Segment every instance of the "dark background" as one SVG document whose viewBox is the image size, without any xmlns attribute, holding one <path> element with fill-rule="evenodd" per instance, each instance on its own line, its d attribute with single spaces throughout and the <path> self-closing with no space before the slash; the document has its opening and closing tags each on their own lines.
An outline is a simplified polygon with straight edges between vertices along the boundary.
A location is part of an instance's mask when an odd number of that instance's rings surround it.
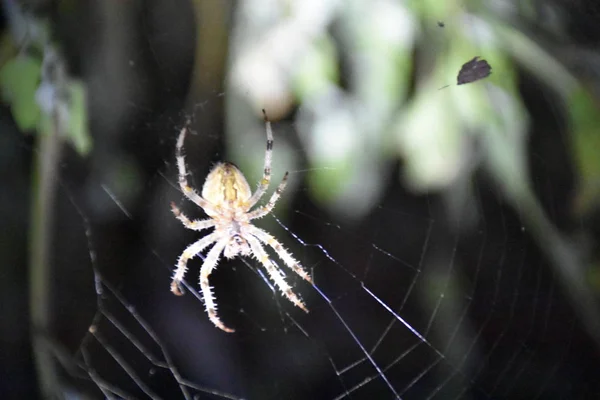
<svg viewBox="0 0 600 400">
<path fill-rule="evenodd" d="M 35 157 L 40 154 L 36 136 L 19 133 L 6 106 L 1 108 L 0 182 L 0 252 L 1 362 L 0 397 L 7 399 L 34 399 L 40 397 L 30 337 L 39 334 L 62 360 L 55 372 L 64 397 L 101 398 L 101 394 L 86 376 L 91 370 L 139 399 L 145 397 L 95 339 L 84 343 L 92 357 L 87 372 L 74 365 L 82 359 L 78 351 L 98 308 L 92 266 L 119 290 L 156 331 L 181 373 L 189 380 L 245 398 L 262 399 L 315 398 L 331 399 L 374 373 L 366 362 L 344 377 L 345 389 L 335 373 L 361 357 L 357 344 L 348 339 L 326 302 L 300 282 L 296 287 L 311 306 L 310 316 L 301 315 L 280 297 L 277 304 L 265 284 L 236 260 L 222 262 L 219 269 L 233 271 L 212 276 L 222 318 L 239 332 L 226 338 L 208 322 L 201 304 L 189 293 L 181 300 L 168 292 L 170 267 L 185 245 L 196 238 L 170 215 L 168 203 L 175 200 L 192 217 L 203 215 L 177 193 L 173 143 L 179 128 L 190 113 L 204 134 L 194 135 L 187 146 L 188 161 L 198 187 L 211 164 L 223 158 L 224 142 L 223 78 L 216 73 L 192 88 L 195 47 L 211 41 L 195 35 L 196 24 L 190 3 L 182 0 L 173 2 L 147 1 L 123 5 L 132 16 L 128 48 L 136 69 L 127 88 L 92 66 L 97 43 L 97 5 L 86 1 L 65 8 L 49 3 L 34 5 L 35 12 L 50 15 L 72 74 L 89 79 L 89 122 L 95 150 L 86 158 L 64 145 L 55 179 L 48 261 L 51 268 L 49 326 L 34 329 L 30 326 L 28 280 L 30 214 Z M 403 187 L 396 172 L 390 174 L 383 198 L 367 217 L 340 230 L 323 222 L 342 223 L 312 201 L 307 190 L 298 190 L 290 200 L 286 226 L 306 242 L 322 244 L 350 272 L 360 274 L 367 262 L 374 267 L 365 284 L 387 302 L 398 304 L 415 276 L 399 270 L 393 258 L 373 251 L 372 243 L 416 265 L 454 260 L 468 289 L 460 294 L 469 305 L 466 317 L 477 338 L 478 355 L 455 377 L 449 337 L 430 335 L 427 340 L 446 355 L 438 364 L 439 355 L 423 343 L 386 373 L 396 389 L 411 387 L 405 398 L 425 398 L 449 378 L 438 398 L 464 398 L 583 399 L 600 397 L 598 348 L 568 300 L 542 251 L 484 171 L 477 171 L 473 179 L 480 219 L 466 228 L 457 225 L 471 210 L 450 214 L 441 194 L 415 195 Z M 531 73 L 518 69 L 519 91 L 532 120 L 527 152 L 534 191 L 551 221 L 563 232 L 574 237 L 585 231 L 587 240 L 580 242 L 590 260 L 598 256 L 598 211 L 593 209 L 585 218 L 574 218 L 567 207 L 574 194 L 574 165 L 564 139 L 569 135 L 560 98 Z M 291 247 L 308 266 L 318 262 L 321 287 L 365 343 L 374 344 L 391 317 L 360 289 L 361 277 L 348 278 L 315 247 Z M 151 365 L 103 316 L 96 325 L 106 342 L 132 364 L 139 375 L 162 398 L 182 397 L 170 372 Z M 594 1 L 556 2 L 568 22 L 564 35 L 576 46 L 584 46 L 597 55 L 600 36 L 600 7 Z M 127 217 L 101 188 L 113 165 L 126 160 L 136 166 L 131 194 L 126 200 Z M 160 350 L 109 293 L 101 304 L 156 355 Z M 396 323 L 396 331 L 382 343 L 381 365 L 419 341 Z M 431 312 L 410 300 L 400 315 L 423 334 Z M 389 389 L 378 379 L 352 393 L 350 398 L 392 398 Z M 293 126 L 294 110 L 274 121 L 275 130 Z M 282 309 L 291 314 L 308 334 L 308 338 L 279 316 Z M 412 386 L 410 380 L 433 365 L 432 372 Z M 190 269 L 189 283 L 195 286 L 198 263 Z M 600 80 L 586 73 L 588 83 L 595 88 Z M 205 68 L 217 68 L 225 62 L 221 58 Z M 221 398 L 199 391 L 198 398 Z M 389 171 L 403 170 L 398 160 Z M 93 265 L 90 260 L 90 250 L 97 256 Z M 531 26 L 542 38 L 544 30 Z"/>
</svg>

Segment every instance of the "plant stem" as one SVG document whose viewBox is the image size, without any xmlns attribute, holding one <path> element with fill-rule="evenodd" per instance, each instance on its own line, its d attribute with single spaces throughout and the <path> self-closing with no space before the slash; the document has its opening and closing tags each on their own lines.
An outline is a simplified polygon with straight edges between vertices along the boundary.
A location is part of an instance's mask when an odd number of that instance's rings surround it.
<svg viewBox="0 0 600 400">
<path fill-rule="evenodd" d="M 35 152 L 34 176 L 32 180 L 31 219 L 30 224 L 30 264 L 29 268 L 30 294 L 29 298 L 33 351 L 42 398 L 50 399 L 55 398 L 59 392 L 58 377 L 56 369 L 57 365 L 44 337 L 51 333 L 53 299 L 51 265 L 49 258 L 52 232 L 54 223 L 53 212 L 57 183 L 57 169 L 62 146 L 57 128 L 49 132 L 38 132 L 37 148 Z"/>
</svg>

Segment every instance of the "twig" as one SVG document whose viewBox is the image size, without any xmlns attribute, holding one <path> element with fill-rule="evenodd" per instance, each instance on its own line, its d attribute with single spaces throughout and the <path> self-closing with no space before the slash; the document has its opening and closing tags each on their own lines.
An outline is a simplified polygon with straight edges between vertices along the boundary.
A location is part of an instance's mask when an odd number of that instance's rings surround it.
<svg viewBox="0 0 600 400">
<path fill-rule="evenodd" d="M 56 193 L 57 172 L 58 162 L 61 156 L 62 142 L 59 137 L 60 133 L 54 129 L 46 134 L 39 134 L 36 154 L 32 192 L 30 259 L 30 305 L 33 348 L 38 377 L 41 391 L 44 398 L 52 398 L 59 390 L 57 379 L 55 362 L 43 339 L 39 337 L 38 332 L 49 332 L 53 314 L 52 309 L 51 266 L 48 261 L 49 257 L 50 238 L 54 223 L 52 211 Z"/>
</svg>

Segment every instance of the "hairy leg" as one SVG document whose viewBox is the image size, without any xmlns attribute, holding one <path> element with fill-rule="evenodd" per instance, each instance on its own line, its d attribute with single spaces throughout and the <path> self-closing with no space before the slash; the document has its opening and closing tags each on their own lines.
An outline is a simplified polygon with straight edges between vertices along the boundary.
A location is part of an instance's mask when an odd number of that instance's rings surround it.
<svg viewBox="0 0 600 400">
<path fill-rule="evenodd" d="M 259 201 L 266 191 L 269 185 L 271 178 L 272 149 L 273 147 L 273 135 L 270 121 L 269 121 L 265 111 L 263 108 L 264 121 L 266 126 L 267 140 L 264 164 L 263 178 L 261 180 L 257 189 L 251 197 L 248 202 L 250 208 Z"/>
<path fill-rule="evenodd" d="M 250 220 L 255 219 L 261 218 L 271 212 L 281 195 L 285 188 L 287 183 L 287 179 L 289 174 L 286 172 L 282 180 L 266 205 L 258 208 L 250 212 L 248 216 Z"/>
<path fill-rule="evenodd" d="M 274 249 L 274 250 L 287 266 L 297 274 L 308 282 L 312 283 L 312 279 L 308 273 L 296 259 L 294 259 L 290 252 L 286 250 L 280 242 L 276 240 L 273 236 L 261 229 L 251 225 L 248 229 L 249 233 L 257 237 L 260 241 Z"/>
<path fill-rule="evenodd" d="M 178 262 L 176 269 L 173 275 L 171 286 L 171 291 L 178 296 L 183 294 L 180 288 L 181 282 L 187 270 L 187 264 L 188 260 L 194 257 L 204 250 L 204 249 L 217 240 L 217 233 L 212 233 L 202 238 L 188 246 L 180 256 Z"/>
<path fill-rule="evenodd" d="M 175 204 L 174 202 L 171 202 L 171 208 L 173 213 L 177 219 L 181 221 L 184 226 L 189 229 L 199 231 L 215 226 L 215 221 L 213 219 L 195 220 L 191 220 L 184 215 L 181 211 Z"/>
<path fill-rule="evenodd" d="M 182 128 L 176 144 L 176 158 L 178 169 L 178 182 L 181 190 L 187 198 L 199 206 L 204 209 L 207 208 L 212 209 L 212 205 L 198 194 L 188 183 L 187 178 L 188 173 L 186 168 L 184 155 L 183 154 L 183 150 L 184 140 L 188 130 L 188 123 Z"/>
<path fill-rule="evenodd" d="M 279 270 L 269 258 L 267 254 L 257 238 L 253 237 L 245 237 L 250 246 L 254 255 L 266 269 L 275 284 L 292 303 L 308 313 L 308 310 L 304 304 L 292 290 L 288 283 L 287 283 Z"/>
<path fill-rule="evenodd" d="M 217 327 L 226 332 L 234 332 L 234 330 L 229 328 L 222 323 L 217 314 L 217 309 L 214 296 L 209 285 L 209 276 L 217 264 L 221 253 L 225 247 L 229 239 L 223 239 L 218 242 L 215 245 L 208 253 L 201 268 L 200 277 L 200 284 L 207 313 L 211 322 Z"/>
</svg>

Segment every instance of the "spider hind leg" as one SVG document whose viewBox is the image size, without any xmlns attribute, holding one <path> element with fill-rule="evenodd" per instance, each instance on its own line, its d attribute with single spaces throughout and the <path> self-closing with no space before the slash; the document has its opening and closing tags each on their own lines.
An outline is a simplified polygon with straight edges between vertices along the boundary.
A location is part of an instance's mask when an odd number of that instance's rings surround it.
<svg viewBox="0 0 600 400">
<path fill-rule="evenodd" d="M 229 239 L 218 241 L 207 254 L 201 269 L 200 276 L 200 285 L 205 305 L 206 311 L 210 320 L 215 326 L 224 331 L 230 333 L 234 332 L 235 330 L 227 327 L 218 317 L 214 294 L 212 293 L 212 289 L 209 284 L 209 277 L 212 271 L 216 266 L 219 259 L 219 256 L 226 246 Z"/>
<path fill-rule="evenodd" d="M 276 285 L 288 299 L 290 301 L 295 305 L 307 313 L 309 312 L 302 300 L 295 294 L 290 286 L 286 281 L 279 269 L 275 265 L 268 256 L 258 239 L 254 237 L 250 237 L 247 239 L 254 255 L 265 268 Z"/>
<path fill-rule="evenodd" d="M 171 286 L 171 290 L 174 294 L 179 296 L 183 295 L 182 287 L 181 283 L 187 271 L 187 264 L 188 260 L 194 257 L 203 251 L 204 249 L 217 240 L 217 234 L 213 233 L 202 238 L 188 246 L 183 252 L 179 258 L 176 268 L 173 275 Z"/>
<path fill-rule="evenodd" d="M 312 284 L 313 282 L 312 278 L 308 272 L 303 267 L 282 244 L 271 235 L 263 230 L 252 225 L 250 232 L 253 235 L 261 242 L 271 247 L 286 265 L 287 266 L 303 279 Z"/>
</svg>

